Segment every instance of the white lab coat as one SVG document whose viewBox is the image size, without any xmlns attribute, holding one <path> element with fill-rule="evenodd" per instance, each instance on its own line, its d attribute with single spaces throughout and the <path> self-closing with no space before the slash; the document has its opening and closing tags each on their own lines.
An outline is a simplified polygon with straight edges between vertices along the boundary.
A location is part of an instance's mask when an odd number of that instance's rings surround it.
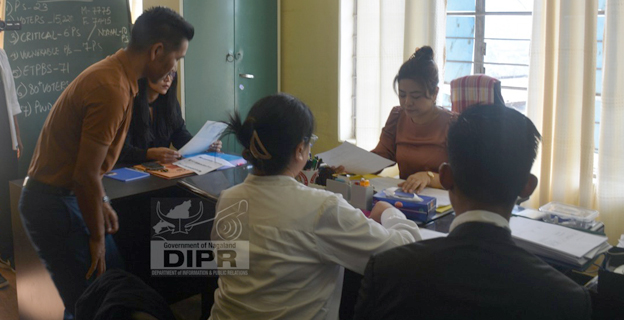
<svg viewBox="0 0 624 320">
<path fill-rule="evenodd" d="M 13 150 L 17 150 L 18 145 L 17 136 L 14 120 L 14 116 L 21 113 L 21 109 L 16 94 L 16 88 L 13 77 L 12 72 L 6 52 L 2 49 L 0 49 L 0 79 L 2 82 L 5 94 L 5 101 L 0 101 L 0 105 L 4 105 L 8 113 L 8 118 L 11 135 L 11 143 Z"/>
<path fill-rule="evenodd" d="M 421 236 L 415 223 L 406 219 L 402 213 L 395 208 L 387 209 L 382 216 L 382 225 L 365 217 L 362 212 L 348 204 L 341 196 L 327 191 L 309 188 L 286 176 L 259 176 L 249 175 L 244 183 L 222 192 L 217 207 L 217 214 L 212 232 L 212 240 L 230 239 L 235 235 L 239 241 L 249 241 L 249 275 L 232 275 L 220 276 L 210 319 L 338 319 L 344 267 L 363 274 L 370 255 L 398 246 L 420 240 Z M 231 214 L 241 201 L 247 201 L 248 213 Z M 241 225 L 241 229 L 233 233 L 234 225 Z"/>
</svg>

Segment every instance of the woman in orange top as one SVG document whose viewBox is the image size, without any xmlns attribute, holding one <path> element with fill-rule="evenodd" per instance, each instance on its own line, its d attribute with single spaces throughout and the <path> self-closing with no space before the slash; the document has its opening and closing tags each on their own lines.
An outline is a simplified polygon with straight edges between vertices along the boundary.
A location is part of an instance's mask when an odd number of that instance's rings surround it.
<svg viewBox="0 0 624 320">
<path fill-rule="evenodd" d="M 427 186 L 441 188 L 438 172 L 438 166 L 448 160 L 446 147 L 448 127 L 457 118 L 456 114 L 444 108 L 436 106 L 436 100 L 439 90 L 438 84 L 439 80 L 437 66 L 433 59 L 434 54 L 432 48 L 428 46 L 421 47 L 403 64 L 394 80 L 395 90 L 398 84 L 398 91 L 400 106 L 394 107 L 391 112 L 381 134 L 379 143 L 372 152 L 398 163 L 401 179 L 407 180 L 399 185 L 406 192 L 419 192 Z"/>
</svg>

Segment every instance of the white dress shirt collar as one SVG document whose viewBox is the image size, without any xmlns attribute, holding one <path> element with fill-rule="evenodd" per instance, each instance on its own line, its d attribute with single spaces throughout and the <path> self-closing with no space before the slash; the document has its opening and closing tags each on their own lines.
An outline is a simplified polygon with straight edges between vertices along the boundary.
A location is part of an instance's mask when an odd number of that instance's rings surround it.
<svg viewBox="0 0 624 320">
<path fill-rule="evenodd" d="M 261 176 L 252 174 L 248 174 L 245 180 L 246 183 L 259 184 L 282 185 L 293 184 L 298 186 L 302 184 L 300 184 L 293 178 L 289 176 L 283 175 L 277 175 Z"/>
<path fill-rule="evenodd" d="M 495 213 L 483 210 L 470 210 L 472 211 L 467 211 L 457 216 L 453 221 L 450 226 L 449 233 L 453 231 L 453 229 L 462 224 L 470 222 L 478 222 L 487 223 L 510 230 L 509 221 L 503 217 Z"/>
</svg>

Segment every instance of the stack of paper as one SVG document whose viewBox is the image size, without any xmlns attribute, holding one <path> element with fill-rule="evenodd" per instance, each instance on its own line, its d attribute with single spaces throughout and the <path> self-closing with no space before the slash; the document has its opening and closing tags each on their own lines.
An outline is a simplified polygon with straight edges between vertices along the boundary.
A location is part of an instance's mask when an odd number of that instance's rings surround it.
<svg viewBox="0 0 624 320">
<path fill-rule="evenodd" d="M 224 166 L 233 167 L 233 165 L 227 161 L 221 158 L 216 156 L 212 156 L 204 154 L 200 154 L 189 158 L 185 158 L 174 163 L 174 164 L 178 166 L 194 172 L 199 175 L 205 174 L 218 169 Z"/>
<path fill-rule="evenodd" d="M 176 165 L 194 172 L 199 175 L 205 174 L 215 170 L 221 170 L 245 164 L 246 160 L 239 156 L 220 153 L 212 152 L 198 155 L 183 159 L 174 163 Z"/>
<path fill-rule="evenodd" d="M 512 235 L 517 245 L 534 254 L 549 260 L 568 266 L 579 267 L 583 266 L 598 255 L 605 252 L 611 247 L 607 242 L 607 237 L 593 234 L 557 225 L 520 217 L 512 217 L 510 221 L 510 227 L 512 231 Z"/>
</svg>

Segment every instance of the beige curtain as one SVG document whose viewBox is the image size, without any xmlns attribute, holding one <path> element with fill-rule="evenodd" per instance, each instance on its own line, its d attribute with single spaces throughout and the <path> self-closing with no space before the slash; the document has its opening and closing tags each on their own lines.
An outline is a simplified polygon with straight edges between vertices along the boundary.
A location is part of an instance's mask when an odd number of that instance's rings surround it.
<svg viewBox="0 0 624 320">
<path fill-rule="evenodd" d="M 530 200 L 529 206 L 537 207 L 553 200 L 585 207 L 593 207 L 594 192 L 593 183 L 593 135 L 595 96 L 597 0 L 577 1 L 553 0 L 536 0 L 534 5 L 527 110 L 527 114 L 534 122 L 543 136 L 541 151 L 534 167 L 534 172 L 540 180 L 538 188 Z"/>
<path fill-rule="evenodd" d="M 617 0 L 608 0 L 606 4 L 603 71 L 603 83 L 599 154 L 597 199 L 601 220 L 605 223 L 607 234 L 612 244 L 616 244 L 620 235 L 624 233 L 624 92 L 623 88 L 624 82 L 624 66 L 618 53 L 622 53 L 624 49 L 624 22 L 620 19 L 624 18 L 624 2 Z"/>
<path fill-rule="evenodd" d="M 141 0 L 129 0 L 129 3 L 131 14 L 132 23 L 142 14 L 143 10 L 143 1 Z"/>
<path fill-rule="evenodd" d="M 356 142 L 358 146 L 368 150 L 373 149 L 378 142 L 380 133 L 391 109 L 399 104 L 397 96 L 394 91 L 392 82 L 401 64 L 413 53 L 415 48 L 424 45 L 429 45 L 433 47 L 437 57 L 438 66 L 443 67 L 444 54 L 446 2 L 442 0 L 357 0 L 356 89 Z M 443 79 L 442 72 L 439 79 Z"/>
<path fill-rule="evenodd" d="M 622 42 L 624 25 L 614 17 L 621 17 L 621 4 L 617 1 L 608 2 L 611 7 L 607 9 L 607 15 L 611 17 L 608 27 L 609 38 L 604 40 L 605 52 L 603 67 L 603 79 L 596 79 L 597 23 L 598 0 L 577 1 L 555 0 L 536 0 L 534 7 L 527 109 L 527 114 L 534 122 L 543 136 L 541 148 L 533 170 L 540 180 L 538 188 L 526 205 L 535 208 L 551 201 L 556 201 L 599 210 L 611 243 L 615 243 L 623 231 L 624 178 L 622 164 L 624 153 L 622 129 L 624 122 L 624 102 L 621 88 L 624 78 L 624 67 L 617 63 L 616 51 Z M 594 126 L 596 81 L 603 81 L 600 159 L 598 164 L 597 189 L 594 178 Z"/>
</svg>

